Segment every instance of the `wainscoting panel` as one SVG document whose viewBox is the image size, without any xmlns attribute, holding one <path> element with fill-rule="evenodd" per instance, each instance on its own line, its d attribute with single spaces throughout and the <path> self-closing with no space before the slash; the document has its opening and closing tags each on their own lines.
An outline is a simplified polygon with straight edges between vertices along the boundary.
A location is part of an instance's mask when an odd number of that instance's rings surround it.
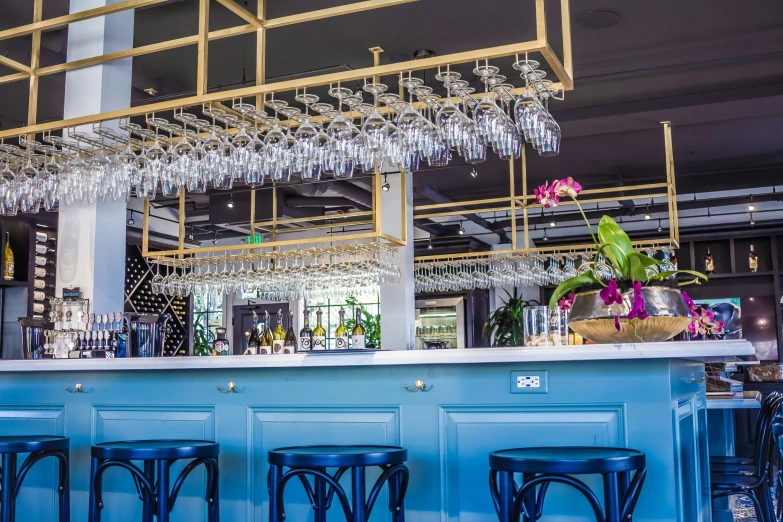
<svg viewBox="0 0 783 522">
<path fill-rule="evenodd" d="M 496 518 L 488 486 L 488 455 L 491 451 L 521 447 L 582 445 L 587 446 L 625 446 L 625 410 L 623 404 L 600 404 L 562 405 L 549 405 L 457 406 L 442 406 L 440 410 L 440 439 L 442 518 L 444 522 L 487 522 Z M 545 520 L 559 520 L 558 514 L 575 516 L 575 505 L 581 501 L 563 485 L 553 484 L 547 494 L 544 515 Z M 588 477 L 584 480 L 602 497 L 600 478 Z M 593 516 L 588 504 L 586 500 L 578 513 L 588 520 Z M 578 517 L 567 520 L 584 520 Z"/>
<path fill-rule="evenodd" d="M 24 481 L 23 486 L 17 499 L 17 521 L 36 521 L 55 520 L 57 509 L 56 487 L 57 483 L 57 461 L 53 458 L 48 458 L 36 464 L 30 471 Z M 14 405 L 2 404 L 0 408 L 0 434 L 7 436 L 32 435 L 65 435 L 65 418 L 66 410 L 64 405 L 32 405 L 20 404 Z M 19 454 L 17 468 L 21 465 L 28 454 Z"/>
<path fill-rule="evenodd" d="M 362 444 L 401 445 L 400 422 L 400 408 L 393 406 L 355 406 L 311 407 L 286 406 L 282 407 L 248 407 L 248 454 L 250 459 L 248 483 L 248 497 L 254 500 L 248 507 L 248 522 L 268 522 L 268 507 L 267 476 L 269 468 L 267 456 L 269 450 L 290 446 L 342 444 Z M 285 499 L 286 519 L 293 521 L 307 521 L 313 519 L 312 511 L 300 482 L 294 478 L 286 487 Z M 391 519 L 388 509 L 388 498 L 385 489 L 376 502 L 370 521 L 374 522 L 387 521 Z M 344 520 L 338 500 L 335 498 L 328 518 L 336 520 Z M 380 471 L 367 469 L 368 485 L 378 477 Z M 346 474 L 341 482 L 350 498 L 350 479 Z"/>
<path fill-rule="evenodd" d="M 215 414 L 215 406 L 134 406 L 94 405 L 92 409 L 92 444 L 122 440 L 167 439 L 216 440 Z M 141 502 L 130 474 L 121 468 L 111 468 L 104 475 L 104 508 L 101 522 L 122 522 L 141 519 Z M 206 473 L 201 468 L 193 471 L 185 482 L 177 499 L 172 515 L 172 522 L 197 522 L 206 520 L 206 504 L 204 500 L 206 489 Z M 182 461 L 172 466 L 171 477 L 172 484 L 188 461 Z"/>
</svg>

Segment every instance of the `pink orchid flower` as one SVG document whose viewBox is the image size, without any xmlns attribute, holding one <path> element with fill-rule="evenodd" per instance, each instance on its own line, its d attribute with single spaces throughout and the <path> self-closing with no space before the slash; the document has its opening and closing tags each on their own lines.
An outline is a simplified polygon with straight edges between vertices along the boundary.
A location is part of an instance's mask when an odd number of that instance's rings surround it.
<svg viewBox="0 0 783 522">
<path fill-rule="evenodd" d="M 559 197 L 563 197 L 568 196 L 575 199 L 582 189 L 581 185 L 571 177 L 567 178 L 562 180 L 556 180 L 553 184 L 554 193 Z"/>
<path fill-rule="evenodd" d="M 620 317 L 618 316 L 614 316 L 614 325 L 617 331 L 615 332 L 618 333 L 624 330 L 625 328 L 620 321 Z"/>
<path fill-rule="evenodd" d="M 641 282 L 634 282 L 633 289 L 633 294 L 631 308 L 627 316 L 628 319 L 638 318 L 644 320 L 650 316 L 646 310 L 644 300 L 641 291 L 642 286 Z"/>
<path fill-rule="evenodd" d="M 688 295 L 685 291 L 682 291 L 681 293 L 684 300 L 688 308 L 691 313 L 692 314 L 697 307 L 693 300 Z"/>
<path fill-rule="evenodd" d="M 623 301 L 618 289 L 616 280 L 613 279 L 609 281 L 608 285 L 599 292 L 599 295 L 607 306 L 614 304 L 622 304 Z"/>
<path fill-rule="evenodd" d="M 554 184 L 550 186 L 547 181 L 544 184 L 534 190 L 536 201 L 536 203 L 543 204 L 545 208 L 556 207 L 559 201 L 559 196 L 555 193 Z"/>
<path fill-rule="evenodd" d="M 569 310 L 572 308 L 574 300 L 575 300 L 575 296 L 573 293 L 569 293 L 568 297 L 567 298 L 563 298 L 558 302 L 558 306 L 563 310 Z"/>
</svg>

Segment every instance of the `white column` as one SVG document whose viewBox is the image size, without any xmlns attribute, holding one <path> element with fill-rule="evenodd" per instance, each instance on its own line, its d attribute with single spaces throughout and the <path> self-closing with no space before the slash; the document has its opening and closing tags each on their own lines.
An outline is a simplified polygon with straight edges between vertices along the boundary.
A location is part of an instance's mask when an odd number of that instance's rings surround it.
<svg viewBox="0 0 783 522">
<path fill-rule="evenodd" d="M 407 199 L 407 215 L 403 217 L 407 223 L 408 246 L 399 247 L 394 257 L 395 262 L 401 273 L 401 279 L 398 284 L 382 285 L 380 291 L 381 329 L 382 347 L 386 349 L 398 350 L 415 349 L 415 297 L 413 275 L 414 242 L 413 221 L 413 185 L 411 173 L 389 175 L 390 191 L 381 192 L 382 204 L 381 211 L 382 231 L 398 238 L 402 237 L 401 205 L 403 196 Z M 403 175 L 407 176 L 406 191 L 403 195 L 401 181 Z"/>
<path fill-rule="evenodd" d="M 99 313 L 123 311 L 124 299 L 124 276 L 126 241 L 126 206 L 124 201 L 62 206 L 59 213 L 56 293 L 60 294 L 63 287 L 74 286 L 81 288 L 82 296 L 91 300 L 92 309 Z M 70 118 L 100 113 L 130 107 L 131 96 L 132 58 L 66 72 L 66 80 L 64 118 Z M 74 23 L 69 26 L 68 41 L 68 62 L 127 49 L 133 48 L 134 10 L 123 12 Z M 70 14 L 114 3 L 119 0 L 70 0 Z M 90 126 L 79 130 L 89 132 Z"/>
</svg>

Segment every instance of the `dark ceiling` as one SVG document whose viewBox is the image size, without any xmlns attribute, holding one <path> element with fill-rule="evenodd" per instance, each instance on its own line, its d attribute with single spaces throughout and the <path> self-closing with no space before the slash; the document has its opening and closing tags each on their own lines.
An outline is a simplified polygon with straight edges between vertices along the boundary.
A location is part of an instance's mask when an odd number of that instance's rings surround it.
<svg viewBox="0 0 783 522">
<path fill-rule="evenodd" d="M 664 181 L 664 151 L 660 121 L 672 121 L 678 188 L 681 194 L 760 189 L 775 186 L 783 171 L 783 1 L 690 0 L 628 1 L 619 0 L 571 0 L 575 90 L 550 107 L 564 134 L 561 155 L 545 159 L 529 153 L 528 172 L 530 183 L 571 175 L 591 187 Z M 422 0 L 404 5 L 269 30 L 266 74 L 269 82 L 312 71 L 367 67 L 371 62 L 370 46 L 384 47 L 383 63 L 412 56 L 417 49 L 429 49 L 438 54 L 534 39 L 533 0 L 485 0 L 478 2 L 447 0 Z M 161 97 L 190 95 L 195 90 L 196 48 L 192 46 L 133 59 L 133 103 L 153 99 L 142 90 L 153 86 Z M 424 187 L 433 187 L 452 200 L 503 195 L 508 182 L 507 163 L 492 157 L 473 179 L 469 168 L 456 161 L 450 167 L 417 173 L 414 179 L 420 201 Z M 136 11 L 135 46 L 196 34 L 198 0 L 174 0 L 156 7 Z M 255 38 L 252 34 L 210 42 L 209 89 L 228 88 L 255 81 Z M 26 81 L 0 85 L 0 119 L 3 129 L 21 125 L 26 117 Z M 64 74 L 43 78 L 39 114 L 42 121 L 62 118 Z M 342 4 L 346 0 L 266 0 L 269 18 Z M 33 14 L 29 0 L 3 0 L 0 10 L 0 29 L 30 22 Z M 63 29 L 44 34 L 42 66 L 65 61 L 67 34 Z M 29 38 L 0 42 L 0 54 L 29 64 Z M 215 30 L 245 23 L 216 2 L 212 2 L 210 29 Z M 590 29 L 590 12 L 610 10 L 620 17 L 617 26 Z M 67 13 L 68 0 L 46 0 L 44 18 Z M 550 36 L 555 36 L 556 22 L 550 21 Z M 501 71 L 511 77 L 513 71 L 506 65 Z M 211 206 L 205 197 L 196 206 Z M 0 67 L 0 75 L 12 72 Z"/>
</svg>

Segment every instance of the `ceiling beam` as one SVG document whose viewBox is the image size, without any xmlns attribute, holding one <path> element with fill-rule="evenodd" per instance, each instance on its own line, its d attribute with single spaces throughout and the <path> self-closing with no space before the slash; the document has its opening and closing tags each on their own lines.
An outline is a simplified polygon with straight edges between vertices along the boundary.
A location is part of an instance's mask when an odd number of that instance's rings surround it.
<svg viewBox="0 0 783 522">
<path fill-rule="evenodd" d="M 379 8 L 403 4 L 413 2 L 418 0 L 367 0 L 339 6 L 281 17 L 264 21 L 263 26 L 268 29 L 300 23 L 308 22 L 342 15 L 355 13 Z"/>
<path fill-rule="evenodd" d="M 258 29 L 263 27 L 263 21 L 246 9 L 238 4 L 233 0 L 216 0 L 236 15 L 240 17 Z"/>
<path fill-rule="evenodd" d="M 72 23 L 120 12 L 127 10 L 150 6 L 168 1 L 169 0 L 125 0 L 119 2 L 62 16 L 8 29 L 0 32 L 0 40 L 23 36 L 38 31 L 46 31 L 66 26 Z"/>
</svg>

